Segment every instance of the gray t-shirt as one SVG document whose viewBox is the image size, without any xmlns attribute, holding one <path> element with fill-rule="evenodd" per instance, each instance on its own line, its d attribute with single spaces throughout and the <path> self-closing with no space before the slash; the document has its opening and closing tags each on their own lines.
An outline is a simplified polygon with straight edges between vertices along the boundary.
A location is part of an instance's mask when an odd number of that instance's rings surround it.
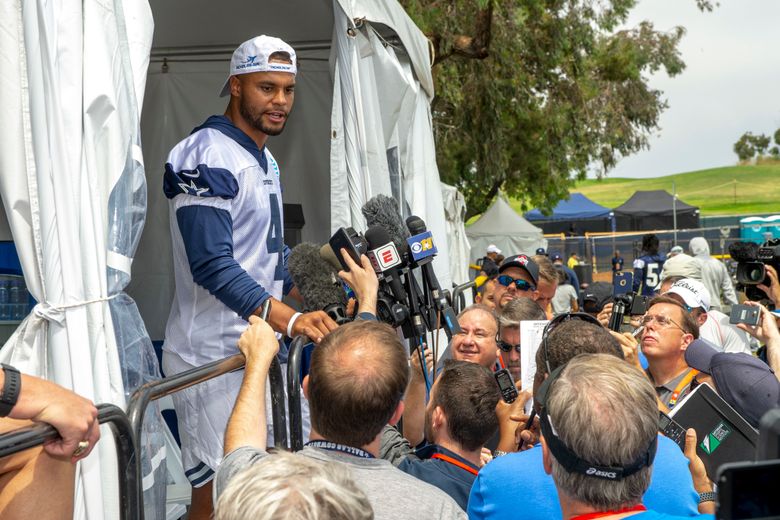
<svg viewBox="0 0 780 520">
<path fill-rule="evenodd" d="M 399 470 L 383 459 L 369 459 L 311 447 L 306 447 L 298 454 L 318 460 L 343 463 L 347 465 L 356 484 L 366 495 L 371 503 L 376 520 L 391 519 L 405 520 L 411 518 L 442 519 L 467 519 L 465 513 L 452 498 L 439 489 Z M 219 467 L 216 476 L 216 499 L 224 491 L 232 477 L 243 469 L 268 455 L 265 451 L 249 447 L 243 447 L 235 450 L 225 457 Z"/>
<path fill-rule="evenodd" d="M 568 284 L 560 284 L 556 289 L 554 296 L 551 301 L 553 313 L 556 316 L 560 314 L 567 313 L 572 311 L 572 300 L 577 301 L 577 293 L 573 286 Z"/>
</svg>

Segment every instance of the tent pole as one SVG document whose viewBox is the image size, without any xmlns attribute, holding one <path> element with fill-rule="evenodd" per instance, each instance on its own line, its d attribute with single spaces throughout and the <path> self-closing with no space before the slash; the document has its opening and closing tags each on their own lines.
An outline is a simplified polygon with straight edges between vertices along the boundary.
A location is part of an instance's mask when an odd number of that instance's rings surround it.
<svg viewBox="0 0 780 520">
<path fill-rule="evenodd" d="M 190 46 L 162 47 L 153 48 L 149 54 L 153 58 L 191 56 L 222 55 L 231 55 L 239 44 L 229 44 L 227 45 L 212 45 Z M 330 49 L 332 45 L 331 40 L 325 40 L 321 41 L 316 41 L 293 43 L 289 43 L 297 52 L 305 50 L 317 50 Z"/>
<path fill-rule="evenodd" d="M 674 231 L 673 240 L 673 246 L 677 246 L 677 226 L 676 203 L 677 197 L 676 190 L 676 186 L 674 181 L 672 181 L 673 199 L 673 227 Z"/>
</svg>

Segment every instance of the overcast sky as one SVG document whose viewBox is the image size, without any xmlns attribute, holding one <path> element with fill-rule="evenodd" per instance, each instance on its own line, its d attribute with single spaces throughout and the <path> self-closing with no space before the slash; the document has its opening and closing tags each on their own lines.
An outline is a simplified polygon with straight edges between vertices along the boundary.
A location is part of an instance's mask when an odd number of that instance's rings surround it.
<svg viewBox="0 0 780 520">
<path fill-rule="evenodd" d="M 650 85 L 663 91 L 670 107 L 661 115 L 660 130 L 650 138 L 650 149 L 624 159 L 607 175 L 611 177 L 653 177 L 734 164 L 738 161 L 732 150 L 733 143 L 746 131 L 771 135 L 780 127 L 780 0 L 720 0 L 720 6 L 710 13 L 698 11 L 693 0 L 641 0 L 630 17 L 631 26 L 644 19 L 654 22 L 656 30 L 668 30 L 680 24 L 687 30 L 679 48 L 687 66 L 684 72 L 674 78 L 668 78 L 663 72 L 651 77 Z"/>
</svg>

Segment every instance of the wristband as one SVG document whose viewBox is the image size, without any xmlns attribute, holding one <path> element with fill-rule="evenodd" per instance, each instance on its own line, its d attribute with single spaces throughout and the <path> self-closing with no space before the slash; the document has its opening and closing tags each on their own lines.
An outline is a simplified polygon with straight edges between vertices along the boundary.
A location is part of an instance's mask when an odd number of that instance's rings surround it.
<svg viewBox="0 0 780 520">
<path fill-rule="evenodd" d="M 292 315 L 292 316 L 288 322 L 286 332 L 287 337 L 291 338 L 293 337 L 292 332 L 293 327 L 296 320 L 300 317 L 302 313 L 298 312 L 297 312 Z"/>
<path fill-rule="evenodd" d="M 710 501 L 715 501 L 716 499 L 716 494 L 713 492 L 704 492 L 699 494 L 699 504 Z"/>
<path fill-rule="evenodd" d="M 5 417 L 9 415 L 13 408 L 17 403 L 21 388 L 21 377 L 19 371 L 15 368 L 9 365 L 4 364 L 0 364 L 4 372 L 4 383 L 0 400 L 0 417 Z"/>
</svg>

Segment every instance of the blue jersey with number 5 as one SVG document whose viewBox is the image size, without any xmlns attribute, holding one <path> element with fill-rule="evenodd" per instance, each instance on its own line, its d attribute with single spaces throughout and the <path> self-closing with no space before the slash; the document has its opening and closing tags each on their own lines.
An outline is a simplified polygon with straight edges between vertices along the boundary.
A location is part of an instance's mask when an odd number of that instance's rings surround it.
<svg viewBox="0 0 780 520">
<path fill-rule="evenodd" d="M 246 327 L 246 318 L 270 296 L 280 299 L 292 285 L 285 267 L 286 256 L 289 251 L 284 244 L 281 188 L 278 165 L 267 148 L 261 149 L 225 116 L 212 116 L 188 137 L 175 146 L 168 156 L 163 179 L 163 190 L 169 201 L 169 215 L 173 251 L 176 289 L 167 325 L 164 349 L 175 353 L 190 364 L 198 365 L 236 353 L 238 337 Z"/>
<path fill-rule="evenodd" d="M 653 254 L 655 255 L 644 255 L 634 260 L 633 266 L 634 272 L 633 291 L 646 296 L 653 295 L 656 290 L 660 287 L 660 274 L 665 261 L 665 255 Z"/>
</svg>

